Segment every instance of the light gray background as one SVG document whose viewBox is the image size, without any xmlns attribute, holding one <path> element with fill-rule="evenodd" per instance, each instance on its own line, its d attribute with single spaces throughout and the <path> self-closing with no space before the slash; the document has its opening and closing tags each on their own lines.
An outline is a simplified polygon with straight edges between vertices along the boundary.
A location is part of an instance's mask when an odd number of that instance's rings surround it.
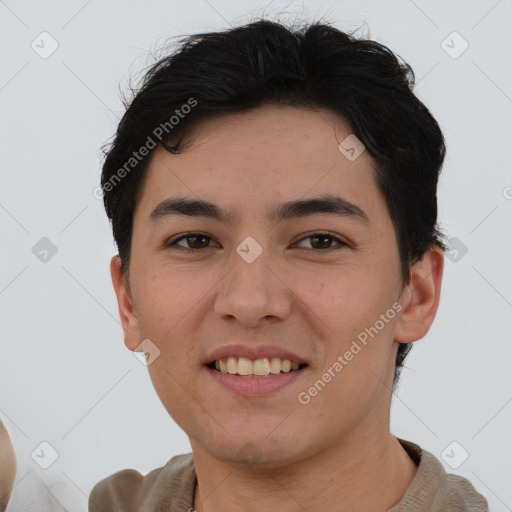
<svg viewBox="0 0 512 512">
<path fill-rule="evenodd" d="M 123 110 L 117 85 L 125 89 L 127 78 L 152 61 L 146 56 L 171 36 L 221 29 L 248 22 L 261 15 L 285 21 L 301 17 L 334 20 L 340 29 L 352 30 L 366 23 L 360 32 L 388 46 L 412 65 L 417 77 L 416 92 L 437 119 L 446 137 L 448 152 L 439 187 L 439 219 L 445 232 L 467 246 L 467 253 L 446 260 L 439 313 L 428 335 L 414 345 L 392 406 L 392 432 L 415 442 L 437 456 L 448 471 L 468 478 L 489 501 L 493 512 L 512 510 L 512 396 L 510 319 L 512 312 L 511 230 L 512 210 L 512 182 L 511 161 L 512 63 L 511 0 L 431 1 L 426 0 L 265 2 L 224 0 L 156 1 L 53 1 L 0 0 L 0 67 L 1 151 L 0 228 L 2 236 L 0 275 L 1 352 L 0 367 L 0 415 L 12 438 L 20 465 L 9 510 L 86 510 L 88 493 L 97 481 L 122 468 L 135 468 L 143 474 L 166 463 L 171 456 L 191 450 L 186 436 L 169 417 L 153 389 L 146 367 L 124 346 L 115 297 L 109 275 L 109 259 L 116 252 L 102 202 L 92 194 L 99 182 L 101 159 L 100 146 L 113 134 Z M 43 236 L 54 242 L 59 251 L 44 264 L 31 250 Z M 48 50 L 52 40 L 40 41 L 46 30 L 60 47 L 45 60 L 31 48 L 32 41 Z M 467 451 L 470 456 L 456 469 L 451 468 L 441 454 L 455 440 L 451 462 Z M 51 454 L 44 440 L 60 454 L 47 470 L 37 465 Z M 465 44 L 453 31 L 457 31 L 470 47 L 454 59 Z"/>
</svg>

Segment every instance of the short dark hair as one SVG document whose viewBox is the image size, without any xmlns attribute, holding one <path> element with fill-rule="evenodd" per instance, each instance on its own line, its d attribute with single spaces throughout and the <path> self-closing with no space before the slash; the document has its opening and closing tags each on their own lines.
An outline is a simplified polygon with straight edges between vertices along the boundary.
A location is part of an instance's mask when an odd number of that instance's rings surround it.
<svg viewBox="0 0 512 512">
<path fill-rule="evenodd" d="M 113 140 L 106 149 L 101 181 L 105 207 L 119 252 L 123 274 L 128 275 L 134 211 L 154 147 L 161 145 L 173 154 L 179 152 L 186 133 L 203 118 L 247 111 L 264 104 L 328 109 L 345 120 L 376 162 L 376 183 L 386 200 L 398 244 L 403 285 L 410 283 L 410 266 L 420 260 L 433 243 L 445 251 L 444 236 L 437 227 L 437 183 L 445 155 L 445 143 L 440 127 L 429 111 L 413 92 L 415 77 L 411 67 L 384 45 L 369 39 L 359 39 L 326 23 L 308 23 L 296 28 L 263 19 L 224 31 L 190 35 L 182 38 L 177 48 L 150 67 L 130 102 L 125 102 L 126 109 Z M 397 383 L 404 360 L 412 343 L 400 343 L 397 352 L 393 390 Z"/>
</svg>

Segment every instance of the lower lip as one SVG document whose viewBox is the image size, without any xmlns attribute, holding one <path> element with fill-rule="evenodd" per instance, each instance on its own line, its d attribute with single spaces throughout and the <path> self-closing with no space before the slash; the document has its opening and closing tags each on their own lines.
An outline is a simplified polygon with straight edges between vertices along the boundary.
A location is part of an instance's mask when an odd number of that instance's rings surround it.
<svg viewBox="0 0 512 512">
<path fill-rule="evenodd" d="M 279 390 L 301 378 L 307 367 L 297 371 L 289 372 L 285 372 L 278 374 L 270 374 L 266 376 L 259 377 L 255 376 L 242 376 L 227 374 L 205 367 L 206 371 L 210 374 L 212 378 L 222 385 L 238 394 L 251 397 L 264 396 Z"/>
</svg>

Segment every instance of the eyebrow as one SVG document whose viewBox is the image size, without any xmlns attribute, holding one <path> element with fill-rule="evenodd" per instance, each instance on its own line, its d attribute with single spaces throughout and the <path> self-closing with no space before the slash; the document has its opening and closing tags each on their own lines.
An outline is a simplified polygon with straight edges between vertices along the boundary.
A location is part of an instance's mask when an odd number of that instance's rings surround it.
<svg viewBox="0 0 512 512">
<path fill-rule="evenodd" d="M 291 201 L 277 204 L 267 213 L 268 219 L 271 223 L 318 214 L 332 214 L 356 220 L 365 225 L 370 223 L 368 215 L 358 206 L 341 197 L 330 195 L 325 195 L 318 197 Z M 151 213 L 149 218 L 151 222 L 155 222 L 163 218 L 174 215 L 198 217 L 208 217 L 230 225 L 238 222 L 239 218 L 230 211 L 224 210 L 214 203 L 205 200 L 191 199 L 184 197 L 171 197 L 160 202 Z"/>
</svg>

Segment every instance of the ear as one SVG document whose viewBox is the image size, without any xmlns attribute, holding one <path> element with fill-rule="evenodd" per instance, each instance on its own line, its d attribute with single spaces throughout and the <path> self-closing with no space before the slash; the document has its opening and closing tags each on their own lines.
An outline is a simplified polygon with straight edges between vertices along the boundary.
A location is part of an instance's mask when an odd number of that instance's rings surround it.
<svg viewBox="0 0 512 512">
<path fill-rule="evenodd" d="M 425 336 L 434 320 L 439 305 L 441 286 L 444 264 L 444 254 L 442 249 L 433 244 L 420 260 L 411 267 L 411 279 L 409 284 L 404 287 L 401 302 L 402 308 L 395 327 L 394 340 L 400 343 L 412 342 L 420 339 Z"/>
<path fill-rule="evenodd" d="M 120 318 L 124 333 L 124 341 L 127 348 L 132 351 L 143 352 L 142 346 L 136 350 L 141 344 L 142 339 L 139 331 L 139 327 L 137 317 L 134 311 L 129 285 L 121 270 L 121 261 L 118 254 L 111 259 L 110 266 L 111 276 L 117 299 Z"/>
</svg>

